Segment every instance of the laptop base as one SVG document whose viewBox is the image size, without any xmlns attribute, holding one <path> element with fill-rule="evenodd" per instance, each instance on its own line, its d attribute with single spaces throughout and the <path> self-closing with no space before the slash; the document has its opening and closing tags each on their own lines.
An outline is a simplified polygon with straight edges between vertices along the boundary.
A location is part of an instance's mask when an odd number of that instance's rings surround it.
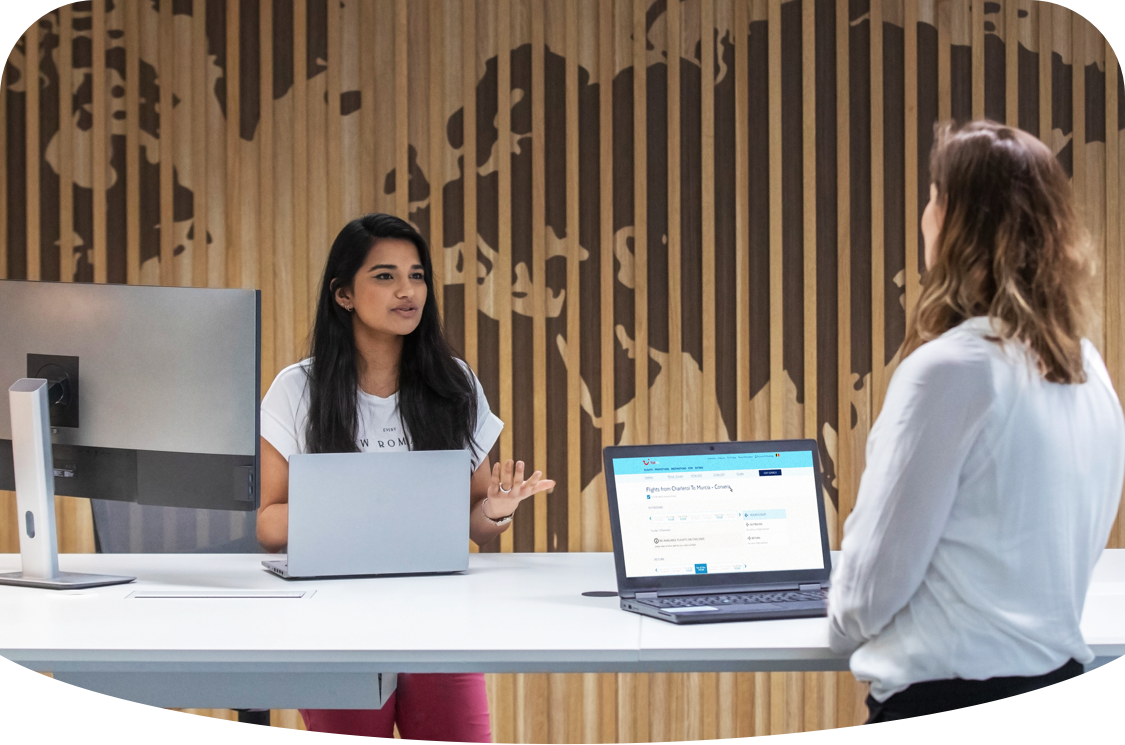
<svg viewBox="0 0 1125 745">
<path fill-rule="evenodd" d="M 357 574 L 307 576 L 291 576 L 288 572 L 287 561 L 281 560 L 261 561 L 263 567 L 273 574 L 288 581 L 364 578 L 399 577 L 426 576 L 436 576 L 461 573 L 465 570 L 454 570 L 435 572 L 405 573 Z"/>
<path fill-rule="evenodd" d="M 696 610 L 689 612 L 671 612 L 631 599 L 621 599 L 621 609 L 669 622 L 682 625 L 708 623 L 819 617 L 825 617 L 827 613 L 826 603 L 822 601 L 812 601 L 788 603 L 762 604 L 750 608 L 742 607 L 719 607 L 714 610 Z"/>
</svg>

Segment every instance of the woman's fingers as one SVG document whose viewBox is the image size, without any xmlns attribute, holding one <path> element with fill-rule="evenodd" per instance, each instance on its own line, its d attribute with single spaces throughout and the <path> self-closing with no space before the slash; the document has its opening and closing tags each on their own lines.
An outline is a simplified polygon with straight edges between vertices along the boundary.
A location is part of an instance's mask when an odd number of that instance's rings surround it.
<svg viewBox="0 0 1125 745">
<path fill-rule="evenodd" d="M 486 495 L 494 500 L 499 492 L 499 487 L 501 475 L 501 464 L 498 462 L 493 465 L 490 483 Z"/>
<path fill-rule="evenodd" d="M 523 496 L 529 496 L 536 493 L 535 487 L 542 477 L 542 472 L 537 470 L 533 473 L 531 477 L 524 482 L 522 493 Z"/>
<path fill-rule="evenodd" d="M 526 463 L 509 459 L 502 464 L 498 461 L 493 467 L 492 478 L 489 488 L 489 497 L 495 501 L 500 500 L 515 499 L 517 502 L 527 497 L 553 488 L 555 484 L 554 480 L 543 479 L 543 472 L 536 470 L 528 479 L 524 479 Z"/>
<path fill-rule="evenodd" d="M 536 471 L 522 486 L 520 493 L 521 500 L 538 493 L 550 490 L 555 486 L 555 481 L 548 479 L 542 479 L 543 475 L 541 471 Z"/>
</svg>

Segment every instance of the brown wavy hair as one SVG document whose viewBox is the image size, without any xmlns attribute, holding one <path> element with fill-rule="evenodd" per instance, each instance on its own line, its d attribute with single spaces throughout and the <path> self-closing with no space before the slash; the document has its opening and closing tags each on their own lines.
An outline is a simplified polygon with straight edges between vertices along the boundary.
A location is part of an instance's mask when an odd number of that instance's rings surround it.
<svg viewBox="0 0 1125 745">
<path fill-rule="evenodd" d="M 929 172 L 945 214 L 934 249 L 934 263 L 923 278 L 921 294 L 907 332 L 903 356 L 973 316 L 990 316 L 999 336 L 988 338 L 1001 344 L 1015 339 L 1026 344 L 1037 356 L 1039 371 L 1048 382 L 1079 383 L 1086 381 L 1080 343 L 1089 318 L 1088 291 L 1093 275 L 1089 244 L 1076 216 L 1068 177 L 1048 147 L 1029 133 L 990 121 L 974 121 L 958 128 L 947 122 L 936 126 Z"/>
</svg>

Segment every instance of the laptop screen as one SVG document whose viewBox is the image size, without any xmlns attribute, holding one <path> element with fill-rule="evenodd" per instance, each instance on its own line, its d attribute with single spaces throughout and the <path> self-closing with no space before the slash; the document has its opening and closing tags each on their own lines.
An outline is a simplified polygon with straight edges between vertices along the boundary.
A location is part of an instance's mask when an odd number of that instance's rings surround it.
<svg viewBox="0 0 1125 745">
<path fill-rule="evenodd" d="M 648 457 L 612 458 L 625 574 L 627 578 L 825 569 L 812 453 L 808 451 L 720 453 Z"/>
</svg>

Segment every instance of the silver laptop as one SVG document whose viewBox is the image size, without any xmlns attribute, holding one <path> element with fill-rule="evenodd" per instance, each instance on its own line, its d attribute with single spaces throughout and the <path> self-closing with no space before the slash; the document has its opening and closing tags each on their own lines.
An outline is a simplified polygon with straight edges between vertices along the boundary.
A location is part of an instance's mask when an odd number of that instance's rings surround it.
<svg viewBox="0 0 1125 745">
<path fill-rule="evenodd" d="M 817 446 L 814 440 L 775 441 L 608 447 L 604 452 L 609 508 L 621 608 L 677 624 L 818 616 L 825 616 L 831 564 Z"/>
<path fill-rule="evenodd" d="M 287 559 L 261 562 L 267 569 L 286 579 L 458 572 L 467 569 L 469 548 L 469 492 L 471 473 L 470 453 L 466 450 L 381 453 L 297 454 L 289 458 L 289 519 Z"/>
</svg>

